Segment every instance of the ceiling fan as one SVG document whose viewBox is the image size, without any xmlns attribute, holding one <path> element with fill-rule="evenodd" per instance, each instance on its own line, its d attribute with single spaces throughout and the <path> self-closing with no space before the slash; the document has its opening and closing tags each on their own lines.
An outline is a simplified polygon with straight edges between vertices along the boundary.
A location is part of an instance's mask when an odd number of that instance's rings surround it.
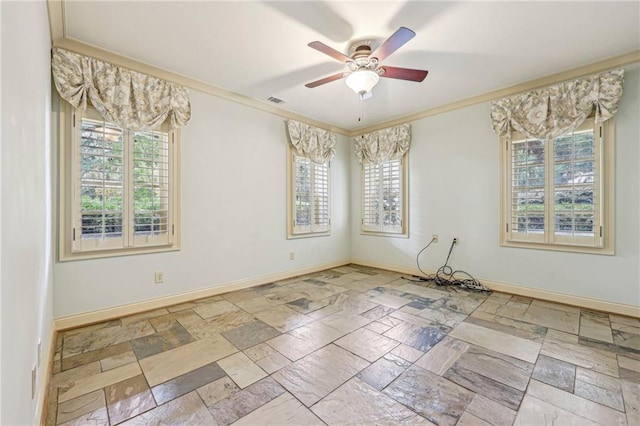
<svg viewBox="0 0 640 426">
<path fill-rule="evenodd" d="M 362 41 L 354 43 L 351 48 L 352 54 L 348 56 L 318 41 L 311 42 L 307 45 L 347 65 L 348 70 L 305 84 L 310 89 L 339 79 L 346 78 L 346 85 L 363 99 L 368 99 L 371 95 L 371 90 L 378 82 L 380 77 L 391 78 L 419 82 L 423 82 L 429 71 L 405 68 L 393 67 L 379 64 L 380 62 L 397 50 L 415 36 L 415 32 L 405 27 L 400 27 L 374 51 L 371 50 L 370 41 Z"/>
</svg>

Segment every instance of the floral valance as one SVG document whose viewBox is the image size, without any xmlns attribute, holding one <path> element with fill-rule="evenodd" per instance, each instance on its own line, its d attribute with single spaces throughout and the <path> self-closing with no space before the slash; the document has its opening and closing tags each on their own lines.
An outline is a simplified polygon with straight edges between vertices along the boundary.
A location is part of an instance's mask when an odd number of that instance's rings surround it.
<svg viewBox="0 0 640 426">
<path fill-rule="evenodd" d="M 393 159 L 399 158 L 409 150 L 411 141 L 411 128 L 409 124 L 403 124 L 398 126 L 388 128 L 366 134 L 361 135 L 354 138 L 356 157 L 360 163 L 369 163 L 378 164 Z"/>
<path fill-rule="evenodd" d="M 286 120 L 287 131 L 290 143 L 296 155 L 307 158 L 316 163 L 320 164 L 324 164 L 330 161 L 333 157 L 335 153 L 336 135 L 330 132 L 307 124 L 292 120 Z"/>
<path fill-rule="evenodd" d="M 606 121 L 616 113 L 623 90 L 624 69 L 618 69 L 540 89 L 492 102 L 491 107 L 491 122 L 494 132 L 500 136 L 508 136 L 512 130 L 519 131 L 528 137 L 542 139 L 552 139 L 576 128 L 589 116 L 595 107 L 595 117 L 596 123 Z"/>
<path fill-rule="evenodd" d="M 190 120 L 191 110 L 188 92 L 184 87 L 144 74 L 130 70 L 89 57 L 58 48 L 53 48 L 52 68 L 55 85 L 60 95 L 75 108 L 81 107 L 85 110 L 88 100 L 98 110 L 105 119 L 129 130 L 149 130 L 161 125 L 169 116 L 171 127 L 182 127 Z"/>
</svg>

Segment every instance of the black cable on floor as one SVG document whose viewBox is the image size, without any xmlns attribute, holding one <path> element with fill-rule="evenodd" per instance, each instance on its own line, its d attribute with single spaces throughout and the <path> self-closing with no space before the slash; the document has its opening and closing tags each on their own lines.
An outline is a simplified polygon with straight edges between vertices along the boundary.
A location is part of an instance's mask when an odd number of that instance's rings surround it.
<svg viewBox="0 0 640 426">
<path fill-rule="evenodd" d="M 444 265 L 438 268 L 435 275 L 426 273 L 420 266 L 419 259 L 420 255 L 436 240 L 433 238 L 423 249 L 419 251 L 416 257 L 416 264 L 418 269 L 425 277 L 414 277 L 418 279 L 408 279 L 411 281 L 417 282 L 430 281 L 434 281 L 436 285 L 444 286 L 442 285 L 460 286 L 460 287 L 476 291 L 490 291 L 490 289 L 481 283 L 468 273 L 461 270 L 454 271 L 448 264 L 451 254 L 456 243 L 455 238 L 452 242 Z M 456 275 L 463 275 L 465 278 L 457 278 Z"/>
</svg>

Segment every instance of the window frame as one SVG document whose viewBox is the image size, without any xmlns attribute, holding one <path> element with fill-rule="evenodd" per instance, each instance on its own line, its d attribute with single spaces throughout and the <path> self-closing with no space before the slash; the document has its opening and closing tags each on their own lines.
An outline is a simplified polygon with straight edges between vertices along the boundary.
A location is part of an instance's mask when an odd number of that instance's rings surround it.
<svg viewBox="0 0 640 426">
<path fill-rule="evenodd" d="M 615 171 L 615 119 L 612 118 L 603 123 L 596 123 L 593 114 L 575 130 L 577 131 L 592 127 L 594 132 L 595 163 L 599 170 L 599 179 L 595 184 L 599 197 L 599 202 L 595 201 L 599 223 L 594 224 L 594 231 L 593 244 L 585 244 L 579 240 L 571 241 L 561 236 L 557 236 L 553 228 L 555 223 L 554 210 L 555 203 L 554 186 L 554 169 L 553 150 L 545 149 L 545 180 L 544 184 L 545 200 L 544 210 L 545 222 L 545 227 L 542 235 L 528 239 L 513 239 L 511 232 L 511 213 L 512 203 L 511 172 L 512 168 L 511 149 L 511 140 L 520 140 L 518 132 L 513 131 L 510 137 L 504 137 L 500 139 L 501 145 L 500 226 L 500 246 L 522 248 L 568 252 L 609 255 L 614 255 L 615 222 L 614 205 Z"/>
<path fill-rule="evenodd" d="M 409 213 L 408 209 L 409 203 L 408 197 L 409 191 L 409 160 L 408 151 L 399 157 L 379 164 L 383 164 L 390 161 L 399 161 L 400 165 L 400 178 L 399 176 L 401 203 L 400 201 L 401 211 L 401 226 L 399 231 L 384 229 L 384 225 L 379 225 L 377 229 L 370 225 L 365 224 L 365 185 L 366 181 L 365 172 L 365 164 L 360 164 L 360 234 L 363 235 L 387 237 L 400 238 L 409 238 Z"/>
<path fill-rule="evenodd" d="M 328 215 L 328 224 L 326 230 L 314 230 L 312 224 L 307 231 L 296 227 L 296 204 L 295 200 L 296 194 L 296 168 L 295 166 L 297 157 L 304 158 L 296 155 L 290 144 L 287 144 L 287 227 L 287 239 L 292 239 L 318 237 L 327 236 L 331 235 L 331 213 L 332 209 L 331 196 L 331 162 L 326 163 L 327 171 L 327 193 Z M 312 190 L 311 199 L 314 200 L 314 189 L 313 180 L 315 175 L 314 170 L 318 165 L 309 159 L 311 166 L 310 172 L 312 181 L 311 186 Z"/>
<path fill-rule="evenodd" d="M 160 126 L 163 132 L 168 132 L 169 138 L 168 192 L 169 191 L 168 205 L 167 242 L 140 244 L 141 236 L 135 234 L 133 228 L 134 212 L 133 205 L 124 208 L 129 210 L 130 241 L 128 246 L 121 245 L 90 248 L 82 247 L 74 247 L 74 231 L 77 237 L 76 223 L 79 213 L 74 213 L 81 205 L 74 205 L 78 197 L 78 188 L 80 184 L 75 178 L 79 170 L 80 163 L 72 160 L 80 155 L 77 136 L 83 117 L 104 120 L 92 106 L 88 105 L 86 111 L 74 108 L 69 104 L 61 100 L 59 127 L 59 166 L 58 175 L 59 179 L 58 234 L 58 261 L 69 261 L 86 259 L 105 258 L 129 255 L 175 251 L 181 250 L 181 199 L 180 195 L 181 133 L 180 129 L 169 129 L 166 123 Z M 129 203 L 133 196 L 134 154 L 134 144 L 123 145 L 123 151 L 128 150 L 124 162 L 124 189 L 125 204 Z M 130 132 L 123 128 L 124 133 Z"/>
</svg>

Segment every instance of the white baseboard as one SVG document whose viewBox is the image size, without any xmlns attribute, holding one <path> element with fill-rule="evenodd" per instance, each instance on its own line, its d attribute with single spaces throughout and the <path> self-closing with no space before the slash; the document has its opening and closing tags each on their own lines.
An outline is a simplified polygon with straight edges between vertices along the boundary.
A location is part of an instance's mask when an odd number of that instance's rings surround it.
<svg viewBox="0 0 640 426">
<path fill-rule="evenodd" d="M 234 291 L 308 274 L 349 264 L 351 260 L 347 259 L 320 264 L 305 268 L 291 270 L 270 275 L 240 280 L 225 284 L 188 292 L 109 308 L 54 319 L 54 330 L 59 331 L 69 329 L 118 318 L 160 308 Z"/>
<path fill-rule="evenodd" d="M 353 259 L 330 262 L 306 268 L 297 269 L 275 274 L 235 281 L 230 283 L 189 292 L 139 302 L 60 318 L 54 319 L 54 330 L 59 331 L 109 320 L 190 301 L 277 281 L 341 266 L 351 263 L 414 275 L 421 275 L 420 271 L 416 268 L 361 259 Z M 522 296 L 529 297 L 628 316 L 640 318 L 640 307 L 544 290 L 497 282 L 483 279 L 478 279 L 492 290 Z M 435 273 L 426 269 L 426 273 Z"/>
<path fill-rule="evenodd" d="M 530 297 L 600 311 L 633 317 L 640 318 L 640 307 L 579 296 L 571 295 L 533 288 L 497 282 L 478 278 L 478 280 L 494 291 L 502 292 L 520 296 Z M 388 264 L 362 259 L 357 259 L 353 258 L 351 263 L 414 275 L 423 275 L 417 268 Z M 436 271 L 424 270 L 431 275 Z"/>
</svg>

